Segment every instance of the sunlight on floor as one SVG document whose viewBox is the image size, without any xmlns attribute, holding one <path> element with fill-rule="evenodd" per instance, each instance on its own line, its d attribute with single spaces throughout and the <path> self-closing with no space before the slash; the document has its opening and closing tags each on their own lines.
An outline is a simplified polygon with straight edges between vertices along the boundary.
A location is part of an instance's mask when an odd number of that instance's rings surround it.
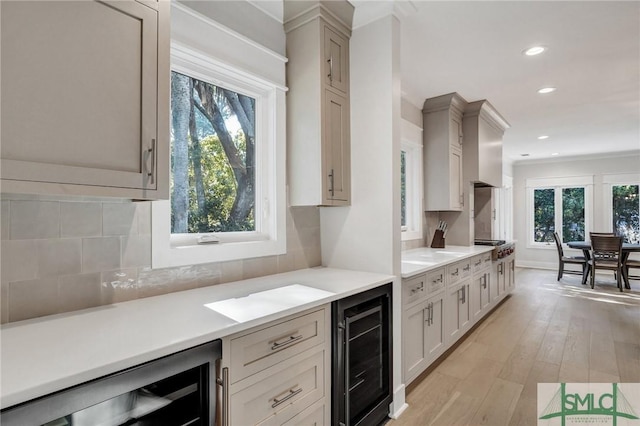
<svg viewBox="0 0 640 426">
<path fill-rule="evenodd" d="M 631 290 L 626 289 L 622 292 L 616 287 L 614 282 L 601 285 L 596 282 L 595 288 L 591 289 L 589 285 L 583 285 L 578 281 L 572 282 L 573 280 L 564 278 L 559 282 L 543 282 L 545 290 L 557 293 L 561 296 L 591 300 L 599 302 L 632 306 L 640 306 L 640 291 L 635 289 L 633 284 Z"/>
</svg>

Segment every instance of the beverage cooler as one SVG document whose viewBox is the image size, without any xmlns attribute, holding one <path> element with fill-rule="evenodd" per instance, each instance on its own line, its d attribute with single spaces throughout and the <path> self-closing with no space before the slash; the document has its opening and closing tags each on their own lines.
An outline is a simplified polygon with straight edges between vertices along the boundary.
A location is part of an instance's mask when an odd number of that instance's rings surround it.
<svg viewBox="0 0 640 426">
<path fill-rule="evenodd" d="M 221 358 L 221 340 L 216 341 L 177 353 L 83 384 L 4 410 L 0 414 L 0 421 L 3 426 L 45 425 L 50 426 L 81 426 L 150 425 L 158 426 L 195 425 L 207 426 L 216 424 L 216 361 Z"/>
</svg>

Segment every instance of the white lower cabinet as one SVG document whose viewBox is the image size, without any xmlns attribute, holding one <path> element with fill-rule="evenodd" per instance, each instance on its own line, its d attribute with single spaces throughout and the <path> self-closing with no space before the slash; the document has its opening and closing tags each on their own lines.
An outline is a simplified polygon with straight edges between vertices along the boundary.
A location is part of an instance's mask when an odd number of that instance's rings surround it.
<svg viewBox="0 0 640 426">
<path fill-rule="evenodd" d="M 451 344 L 458 340 L 470 326 L 471 320 L 471 309 L 469 301 L 470 285 L 470 280 L 466 280 L 447 289 L 446 312 L 445 331 L 447 344 Z"/>
<path fill-rule="evenodd" d="M 515 288 L 515 259 L 513 255 L 498 261 L 492 261 L 491 251 L 461 260 L 456 260 L 432 270 L 402 279 L 402 333 L 403 379 L 405 384 L 409 384 L 485 316 L 510 292 Z"/>
<path fill-rule="evenodd" d="M 268 426 L 301 424 L 318 425 L 327 424 L 330 417 L 330 376 L 331 372 L 330 305 L 326 305 L 319 309 L 299 314 L 281 321 L 263 325 L 228 337 L 223 340 L 223 368 L 229 369 L 225 392 L 228 396 L 227 417 L 224 426 L 237 425 L 255 425 Z"/>
<path fill-rule="evenodd" d="M 490 294 L 490 287 L 491 275 L 490 270 L 487 270 L 476 274 L 475 273 L 471 284 L 470 295 L 470 299 L 473 321 L 475 322 L 484 316 L 489 309 L 491 301 Z"/>
<path fill-rule="evenodd" d="M 434 360 L 444 351 L 445 343 L 444 320 L 444 298 L 445 292 L 441 291 L 406 310 L 403 321 L 403 332 L 404 376 L 405 384 L 409 383 L 415 378 Z"/>
</svg>

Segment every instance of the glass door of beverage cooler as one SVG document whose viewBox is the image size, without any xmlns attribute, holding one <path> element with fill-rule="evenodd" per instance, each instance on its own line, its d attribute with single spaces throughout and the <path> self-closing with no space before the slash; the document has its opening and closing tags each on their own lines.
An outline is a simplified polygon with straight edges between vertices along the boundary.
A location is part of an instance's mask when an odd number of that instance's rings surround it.
<svg viewBox="0 0 640 426">
<path fill-rule="evenodd" d="M 221 341 L 217 341 L 181 352 L 84 384 L 3 411 L 0 415 L 2 426 L 21 425 L 70 426 L 119 426 L 130 425 L 149 426 L 210 425 L 215 424 L 216 385 L 215 380 L 215 361 L 221 357 Z"/>
</svg>

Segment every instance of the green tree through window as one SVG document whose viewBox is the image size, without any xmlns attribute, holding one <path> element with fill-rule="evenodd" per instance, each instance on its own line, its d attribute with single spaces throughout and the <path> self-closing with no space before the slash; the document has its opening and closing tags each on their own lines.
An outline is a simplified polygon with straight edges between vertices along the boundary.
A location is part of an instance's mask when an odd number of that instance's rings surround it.
<svg viewBox="0 0 640 426">
<path fill-rule="evenodd" d="M 255 231 L 255 99 L 245 95 L 172 71 L 171 82 L 171 225 L 172 233 L 195 233 L 245 231 Z"/>
<path fill-rule="evenodd" d="M 554 189 L 534 189 L 534 242 L 553 242 L 553 233 L 555 230 L 555 212 Z"/>
<path fill-rule="evenodd" d="M 575 188 L 562 188 L 562 241 L 585 241 L 585 190 L 580 186 Z"/>
<path fill-rule="evenodd" d="M 639 221 L 640 207 L 639 185 L 613 185 L 612 190 L 613 230 L 619 235 L 623 237 L 625 242 L 634 243 L 640 243 L 640 225 Z"/>
</svg>

